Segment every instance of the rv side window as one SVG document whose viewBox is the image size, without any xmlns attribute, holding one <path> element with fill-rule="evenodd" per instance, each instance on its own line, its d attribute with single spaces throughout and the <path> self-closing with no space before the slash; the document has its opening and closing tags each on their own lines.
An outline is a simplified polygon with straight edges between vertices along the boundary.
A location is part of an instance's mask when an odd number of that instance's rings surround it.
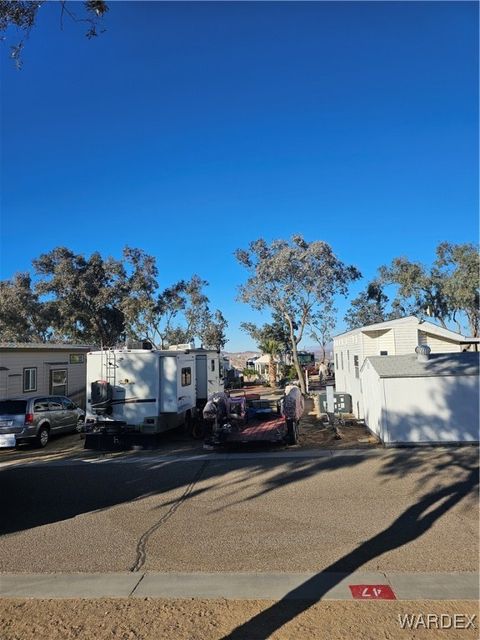
<svg viewBox="0 0 480 640">
<path fill-rule="evenodd" d="M 213 358 L 211 361 L 211 371 L 214 372 L 215 370 L 215 361 Z"/>
<path fill-rule="evenodd" d="M 187 368 L 182 368 L 181 371 L 181 385 L 183 386 L 187 386 L 191 385 L 191 368 L 189 367 Z"/>
</svg>

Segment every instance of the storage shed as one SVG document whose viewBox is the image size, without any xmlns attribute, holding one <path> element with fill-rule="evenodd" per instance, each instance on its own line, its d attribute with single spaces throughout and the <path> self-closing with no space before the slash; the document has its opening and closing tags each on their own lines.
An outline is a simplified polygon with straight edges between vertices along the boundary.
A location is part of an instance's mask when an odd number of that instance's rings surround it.
<svg viewBox="0 0 480 640">
<path fill-rule="evenodd" d="M 28 397 L 34 395 L 66 395 L 83 407 L 85 406 L 86 366 L 86 353 L 93 348 L 87 345 L 43 343 L 0 343 L 0 400 L 13 397 Z"/>
<path fill-rule="evenodd" d="M 395 356 L 373 356 L 366 359 L 361 369 L 360 378 L 364 401 L 366 425 L 387 445 L 408 444 L 470 443 L 479 441 L 479 353 L 471 352 L 436 354 L 430 355 L 428 347 L 419 347 L 420 353 Z"/>
<path fill-rule="evenodd" d="M 413 316 L 392 320 L 358 328 L 334 337 L 335 367 L 335 387 L 337 392 L 345 392 L 352 396 L 354 414 L 359 418 L 365 417 L 364 408 L 364 400 L 360 386 L 360 370 L 366 358 L 373 356 L 392 356 L 408 354 L 413 354 L 417 345 L 428 345 L 432 353 L 457 353 L 467 349 L 474 350 L 478 349 L 479 338 L 470 338 Z"/>
</svg>

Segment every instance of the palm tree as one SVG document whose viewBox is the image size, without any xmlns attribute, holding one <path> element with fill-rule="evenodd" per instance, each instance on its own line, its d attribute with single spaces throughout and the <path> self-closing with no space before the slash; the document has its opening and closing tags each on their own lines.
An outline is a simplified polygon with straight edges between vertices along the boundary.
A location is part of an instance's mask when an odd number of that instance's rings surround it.
<svg viewBox="0 0 480 640">
<path fill-rule="evenodd" d="M 277 367 L 276 365 L 275 358 L 278 354 L 281 346 L 279 342 L 273 339 L 266 339 L 261 342 L 258 346 L 262 353 L 269 355 L 269 372 L 268 370 L 269 378 L 269 386 L 274 387 L 276 386 L 276 371 Z"/>
</svg>

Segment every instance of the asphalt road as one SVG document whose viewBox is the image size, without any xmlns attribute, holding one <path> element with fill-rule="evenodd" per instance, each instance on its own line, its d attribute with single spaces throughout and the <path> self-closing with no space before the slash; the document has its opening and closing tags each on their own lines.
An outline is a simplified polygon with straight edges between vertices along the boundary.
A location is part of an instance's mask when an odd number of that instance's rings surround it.
<svg viewBox="0 0 480 640">
<path fill-rule="evenodd" d="M 22 466 L 0 466 L 0 572 L 106 572 L 135 570 L 150 571 L 257 571 L 262 572 L 383 570 L 388 571 L 474 571 L 478 569 L 477 455 L 474 448 L 384 451 L 376 455 L 337 452 L 326 458 L 265 458 L 261 452 L 240 460 L 211 456 L 209 460 L 157 461 L 153 457 L 132 461 L 114 461 L 104 458 L 58 463 L 47 459 Z"/>
</svg>

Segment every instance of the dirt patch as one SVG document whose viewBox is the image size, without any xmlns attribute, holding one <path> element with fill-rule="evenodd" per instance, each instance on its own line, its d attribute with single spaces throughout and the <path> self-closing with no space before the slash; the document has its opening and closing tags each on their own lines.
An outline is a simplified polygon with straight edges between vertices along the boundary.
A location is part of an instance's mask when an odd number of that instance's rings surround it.
<svg viewBox="0 0 480 640">
<path fill-rule="evenodd" d="M 306 449 L 321 448 L 336 449 L 381 448 L 381 444 L 374 438 L 363 424 L 348 423 L 340 427 L 341 438 L 338 438 L 334 428 L 327 423 L 322 417 L 318 418 L 314 410 L 314 404 L 312 398 L 307 398 L 305 402 L 305 412 L 300 423 L 299 444 L 301 448 Z"/>
<path fill-rule="evenodd" d="M 73 639 L 120 640 L 153 640 L 164 639 L 187 640 L 224 640 L 236 629 L 235 640 L 291 640 L 295 638 L 306 640 L 318 639 L 343 640 L 350 638 L 357 640 L 437 639 L 442 638 L 469 640 L 478 637 L 478 616 L 474 628 L 441 630 L 430 629 L 404 630 L 400 627 L 399 616 L 409 614 L 458 614 L 466 616 L 477 614 L 476 602 L 446 601 L 360 602 L 344 601 L 322 601 L 313 605 L 299 601 L 288 601 L 269 609 L 274 603 L 266 601 L 203 600 L 164 600 L 147 598 L 143 599 L 54 600 L 4 599 L 0 605 L 0 637 L 4 640 L 69 640 Z M 249 621 L 259 614 L 263 614 L 249 625 Z"/>
</svg>

